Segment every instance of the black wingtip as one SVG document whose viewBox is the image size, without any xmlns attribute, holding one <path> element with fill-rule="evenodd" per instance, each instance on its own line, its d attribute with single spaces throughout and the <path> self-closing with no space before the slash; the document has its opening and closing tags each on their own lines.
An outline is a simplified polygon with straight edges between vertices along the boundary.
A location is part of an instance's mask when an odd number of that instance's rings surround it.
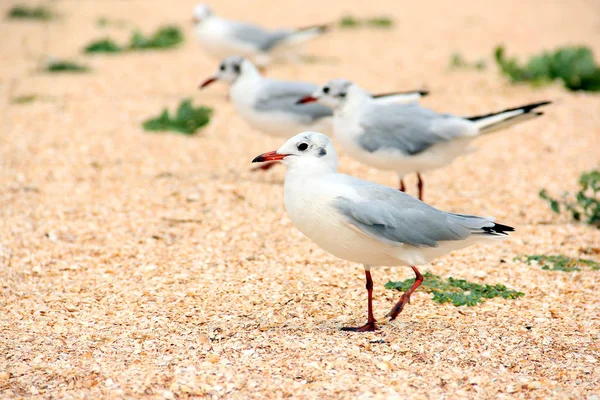
<svg viewBox="0 0 600 400">
<path fill-rule="evenodd" d="M 405 95 L 417 93 L 423 97 L 424 97 L 430 94 L 431 93 L 427 90 L 407 90 L 409 91 L 404 91 L 392 92 L 376 94 L 372 95 L 373 98 L 379 98 L 396 95 Z"/>
<path fill-rule="evenodd" d="M 493 116 L 507 112 L 515 111 L 520 110 L 525 114 L 529 113 L 536 108 L 551 104 L 552 104 L 552 101 L 542 101 L 521 106 L 511 108 L 500 111 L 478 116 L 467 117 L 468 120 L 472 121 L 476 121 Z M 540 112 L 537 112 L 536 115 L 544 115 Z"/>
<path fill-rule="evenodd" d="M 535 103 L 534 103 L 519 107 L 514 108 L 515 110 L 518 109 L 522 109 L 525 113 L 529 112 L 534 109 L 539 107 L 547 105 L 552 104 L 552 101 L 543 101 Z"/>
<path fill-rule="evenodd" d="M 495 223 L 492 227 L 484 227 L 483 230 L 488 233 L 493 234 L 507 235 L 507 232 L 512 232 L 516 230 L 512 227 L 505 225 Z"/>
</svg>

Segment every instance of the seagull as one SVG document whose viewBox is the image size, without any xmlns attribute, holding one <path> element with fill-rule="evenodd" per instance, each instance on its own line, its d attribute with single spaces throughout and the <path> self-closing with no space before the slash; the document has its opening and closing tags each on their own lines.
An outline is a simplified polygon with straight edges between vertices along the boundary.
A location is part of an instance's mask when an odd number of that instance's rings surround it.
<svg viewBox="0 0 600 400">
<path fill-rule="evenodd" d="M 328 133 L 332 132 L 332 109 L 326 105 L 318 104 L 297 105 L 298 98 L 308 96 L 315 92 L 320 86 L 311 83 L 296 81 L 288 81 L 265 78 L 251 61 L 240 56 L 231 56 L 223 60 L 215 74 L 208 78 L 200 86 L 201 90 L 216 81 L 224 81 L 230 84 L 230 98 L 238 114 L 251 126 L 269 135 L 289 138 L 301 131 L 320 131 Z M 401 102 L 414 102 L 427 95 L 428 91 L 420 90 L 399 92 L 368 96 L 378 103 Z"/>
<path fill-rule="evenodd" d="M 400 176 L 400 191 L 406 191 L 403 179 L 405 174 L 417 172 L 419 199 L 423 200 L 423 181 L 421 173 L 448 165 L 457 157 L 469 151 L 469 145 L 474 139 L 482 134 L 490 133 L 542 115 L 536 108 L 552 103 L 548 101 L 542 101 L 484 115 L 464 117 L 438 113 L 415 104 L 401 104 L 379 103 L 373 100 L 370 95 L 356 84 L 346 79 L 336 79 L 330 81 L 318 89 L 311 95 L 300 98 L 296 103 L 303 104 L 316 102 L 330 107 L 334 110 L 333 125 L 334 134 L 342 149 L 354 158 L 365 164 L 378 169 L 395 171 Z"/>
<path fill-rule="evenodd" d="M 363 332 L 378 330 L 372 307 L 373 283 L 370 270 L 376 266 L 410 266 L 416 275 L 415 283 L 403 295 L 387 315 L 393 321 L 410 301 L 410 296 L 422 283 L 423 277 L 416 266 L 425 263 L 450 252 L 483 241 L 505 238 L 514 228 L 493 222 L 495 218 L 445 212 L 432 207 L 405 193 L 385 186 L 337 173 L 338 158 L 332 142 L 325 134 L 314 132 L 305 132 L 292 137 L 278 150 L 264 153 L 254 158 L 253 162 L 282 162 L 287 168 L 284 186 L 284 201 L 286 209 L 295 226 L 305 235 L 326 251 L 340 258 L 364 265 L 368 298 L 368 317 L 365 326 L 341 328 L 345 331 Z"/>
<path fill-rule="evenodd" d="M 215 15 L 206 4 L 198 4 L 194 7 L 193 18 L 196 35 L 201 45 L 208 53 L 221 59 L 230 56 L 240 54 L 251 58 L 261 66 L 267 66 L 275 56 L 281 56 L 294 54 L 295 47 L 304 42 L 322 35 L 329 30 L 329 25 L 318 25 L 296 29 L 288 29 L 270 30 L 256 25 L 225 19 Z"/>
</svg>

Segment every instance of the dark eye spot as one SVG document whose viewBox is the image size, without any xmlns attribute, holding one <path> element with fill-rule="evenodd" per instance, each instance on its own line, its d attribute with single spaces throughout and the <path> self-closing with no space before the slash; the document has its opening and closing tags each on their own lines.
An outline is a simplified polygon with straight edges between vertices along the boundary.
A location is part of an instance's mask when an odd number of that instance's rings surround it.
<svg viewBox="0 0 600 400">
<path fill-rule="evenodd" d="M 241 72 L 241 68 L 240 64 L 235 64 L 234 67 L 234 71 L 237 75 L 238 74 Z"/>
<path fill-rule="evenodd" d="M 223 71 L 227 70 L 226 69 L 226 68 L 225 64 L 221 64 L 220 66 L 220 70 Z"/>
<path fill-rule="evenodd" d="M 344 92 L 342 92 L 338 94 L 338 97 L 343 98 L 347 97 L 346 96 L 346 93 Z"/>
<path fill-rule="evenodd" d="M 321 148 L 319 152 L 319 157 L 322 157 L 326 155 L 327 153 L 325 149 L 323 148 Z"/>
<path fill-rule="evenodd" d="M 326 87 L 323 88 L 323 93 L 328 94 L 330 90 L 330 88 L 326 86 Z"/>
<path fill-rule="evenodd" d="M 297 147 L 299 151 L 304 151 L 308 148 L 308 144 L 306 143 L 300 143 Z"/>
</svg>

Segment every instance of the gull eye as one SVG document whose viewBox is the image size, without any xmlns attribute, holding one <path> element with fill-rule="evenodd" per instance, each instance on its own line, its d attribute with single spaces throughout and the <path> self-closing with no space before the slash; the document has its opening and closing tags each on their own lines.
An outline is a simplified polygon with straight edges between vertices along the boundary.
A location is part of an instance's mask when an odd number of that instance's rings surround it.
<svg viewBox="0 0 600 400">
<path fill-rule="evenodd" d="M 326 86 L 326 87 L 323 88 L 323 93 L 328 94 L 330 90 L 330 88 Z"/>
<path fill-rule="evenodd" d="M 297 147 L 299 151 L 304 151 L 308 148 L 308 144 L 306 143 L 300 143 Z"/>
<path fill-rule="evenodd" d="M 239 64 L 235 64 L 234 67 L 234 71 L 237 75 L 238 74 L 241 72 L 241 66 Z"/>
<path fill-rule="evenodd" d="M 346 93 L 344 92 L 342 92 L 338 94 L 338 97 L 343 98 L 347 97 L 346 96 Z"/>
<path fill-rule="evenodd" d="M 220 66 L 220 70 L 223 71 L 227 70 L 226 69 L 226 65 L 225 64 L 221 64 Z"/>
</svg>

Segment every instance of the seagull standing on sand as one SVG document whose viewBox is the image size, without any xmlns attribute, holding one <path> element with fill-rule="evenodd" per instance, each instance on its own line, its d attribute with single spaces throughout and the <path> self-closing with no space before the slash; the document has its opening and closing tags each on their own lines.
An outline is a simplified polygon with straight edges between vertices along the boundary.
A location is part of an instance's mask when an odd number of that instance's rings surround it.
<svg viewBox="0 0 600 400">
<path fill-rule="evenodd" d="M 423 277 L 415 265 L 427 263 L 440 256 L 482 241 L 506 237 L 513 228 L 495 223 L 493 218 L 451 213 L 438 210 L 404 193 L 391 188 L 337 173 L 337 154 L 330 139 L 324 134 L 313 132 L 305 132 L 292 137 L 278 150 L 262 154 L 256 157 L 252 162 L 280 161 L 288 167 L 284 188 L 284 201 L 288 214 L 297 228 L 322 248 L 337 257 L 364 265 L 368 298 L 368 318 L 365 326 L 346 328 L 341 330 L 361 332 L 378 330 L 372 307 L 373 283 L 370 270 L 375 266 L 410 266 L 416 275 L 414 283 L 387 315 L 393 321 L 410 301 L 410 296 L 422 283 Z"/>
<path fill-rule="evenodd" d="M 417 172 L 419 199 L 423 200 L 423 183 L 421 173 L 448 165 L 457 157 L 466 153 L 471 142 L 479 135 L 496 131 L 542 115 L 535 109 L 551 103 L 547 100 L 484 115 L 469 117 L 461 117 L 448 114 L 441 114 L 414 104 L 383 104 L 373 101 L 370 95 L 357 85 L 345 79 L 337 79 L 329 82 L 310 95 L 297 100 L 299 104 L 316 102 L 334 108 L 333 128 L 335 136 L 343 150 L 356 159 L 365 164 L 378 169 L 395 171 L 400 176 L 400 190 L 405 191 L 403 176 L 409 173 Z"/>
<path fill-rule="evenodd" d="M 201 45 L 208 53 L 221 59 L 230 56 L 239 54 L 251 58 L 260 66 L 266 66 L 274 56 L 281 57 L 293 55 L 298 45 L 306 41 L 322 35 L 328 30 L 328 25 L 318 25 L 296 29 L 289 29 L 269 30 L 256 25 L 229 20 L 216 16 L 206 4 L 199 4 L 194 7 L 193 20 L 197 38 Z"/>
</svg>

